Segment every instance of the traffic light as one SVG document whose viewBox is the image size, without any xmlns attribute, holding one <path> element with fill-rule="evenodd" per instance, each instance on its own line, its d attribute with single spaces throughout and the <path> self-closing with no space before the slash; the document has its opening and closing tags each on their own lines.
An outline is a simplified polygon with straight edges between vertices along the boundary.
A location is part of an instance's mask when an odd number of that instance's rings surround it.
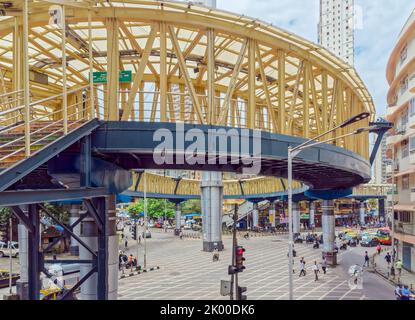
<svg viewBox="0 0 415 320">
<path fill-rule="evenodd" d="M 236 274 L 238 271 L 236 267 L 232 265 L 229 265 L 228 268 L 228 274 L 231 275 Z"/>
<path fill-rule="evenodd" d="M 235 250 L 236 264 L 237 273 L 238 272 L 242 272 L 245 268 L 245 266 L 243 266 L 243 262 L 246 260 L 243 255 L 245 251 L 245 249 L 241 246 L 237 246 Z"/>
<path fill-rule="evenodd" d="M 242 287 L 238 286 L 237 289 L 237 300 L 247 300 L 247 296 L 242 294 L 247 291 L 247 287 Z"/>
<path fill-rule="evenodd" d="M 132 227 L 131 231 L 132 237 L 133 240 L 137 240 L 136 224 L 135 223 Z"/>
</svg>

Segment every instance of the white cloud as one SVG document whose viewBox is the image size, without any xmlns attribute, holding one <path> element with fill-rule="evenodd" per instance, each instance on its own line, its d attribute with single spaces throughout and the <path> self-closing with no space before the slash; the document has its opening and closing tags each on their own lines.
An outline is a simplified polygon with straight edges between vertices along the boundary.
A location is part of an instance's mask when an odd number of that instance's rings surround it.
<svg viewBox="0 0 415 320">
<path fill-rule="evenodd" d="M 356 31 L 355 38 L 356 53 L 355 66 L 368 87 L 374 99 L 379 115 L 386 113 L 386 97 L 388 86 L 385 75 L 386 65 L 390 54 L 395 44 L 397 37 L 414 6 L 413 0 L 356 0 L 355 5 L 361 6 L 363 11 L 363 28 Z M 297 34 L 313 42 L 317 42 L 317 25 L 319 17 L 319 0 L 255 0 L 217 0 L 218 8 L 260 19 Z"/>
</svg>

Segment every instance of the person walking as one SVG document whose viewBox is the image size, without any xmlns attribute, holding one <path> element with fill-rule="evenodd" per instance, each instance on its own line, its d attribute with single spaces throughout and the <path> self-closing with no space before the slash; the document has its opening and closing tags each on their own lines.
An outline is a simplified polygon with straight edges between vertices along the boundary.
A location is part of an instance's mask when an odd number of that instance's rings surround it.
<svg viewBox="0 0 415 320">
<path fill-rule="evenodd" d="M 182 241 L 183 237 L 183 232 L 184 231 L 180 230 L 179 235 L 179 236 Z"/>
<path fill-rule="evenodd" d="M 141 235 L 139 233 L 138 238 L 139 244 L 141 244 Z"/>
<path fill-rule="evenodd" d="M 128 247 L 128 236 L 126 235 L 124 239 L 124 244 L 126 250 Z"/>
<path fill-rule="evenodd" d="M 306 270 L 305 272 L 306 264 L 303 256 L 300 261 L 300 270 L 299 277 L 303 276 L 301 275 L 306 276 Z"/>
<path fill-rule="evenodd" d="M 382 248 L 379 243 L 376 248 L 378 255 L 380 255 Z"/>
<path fill-rule="evenodd" d="M 369 261 L 370 259 L 367 251 L 365 251 L 364 262 L 363 266 L 365 266 L 369 267 Z"/>
<path fill-rule="evenodd" d="M 384 258 L 387 263 L 388 267 L 389 270 L 390 267 L 390 263 L 391 265 L 392 258 L 389 252 L 388 251 Z"/>
<path fill-rule="evenodd" d="M 312 267 L 313 272 L 314 270 L 315 277 L 315 281 L 318 281 L 318 273 L 320 272 L 317 262 L 315 261 L 313 266 Z"/>
<path fill-rule="evenodd" d="M 401 277 L 403 264 L 401 260 L 399 258 L 395 264 L 395 268 L 398 274 L 398 277 Z"/>
<path fill-rule="evenodd" d="M 328 265 L 327 261 L 325 257 L 323 257 L 323 260 L 321 264 L 322 266 L 323 273 L 326 274 L 326 272 Z"/>
</svg>

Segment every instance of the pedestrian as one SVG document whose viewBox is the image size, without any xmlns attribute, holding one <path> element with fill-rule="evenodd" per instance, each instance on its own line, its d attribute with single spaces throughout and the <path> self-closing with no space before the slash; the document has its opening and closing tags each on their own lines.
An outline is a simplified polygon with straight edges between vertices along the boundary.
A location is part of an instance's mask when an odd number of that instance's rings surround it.
<svg viewBox="0 0 415 320">
<path fill-rule="evenodd" d="M 125 236 L 124 241 L 125 249 L 129 248 L 128 247 L 128 238 L 129 237 Z"/>
<path fill-rule="evenodd" d="M 130 265 L 131 271 L 133 271 L 133 265 L 134 259 L 132 254 L 130 254 L 128 258 L 128 261 Z"/>
<path fill-rule="evenodd" d="M 305 272 L 306 266 L 306 264 L 303 256 L 300 261 L 300 270 L 299 277 L 303 276 L 302 275 L 306 276 L 306 270 Z"/>
<path fill-rule="evenodd" d="M 141 244 L 141 235 L 139 235 L 138 238 L 139 244 Z"/>
<path fill-rule="evenodd" d="M 397 284 L 397 286 L 395 288 L 395 296 L 397 300 L 401 300 L 402 294 L 402 286 L 401 284 Z"/>
<path fill-rule="evenodd" d="M 323 260 L 321 264 L 322 266 L 323 273 L 326 274 L 326 272 L 328 265 L 327 261 L 325 257 L 323 257 Z"/>
<path fill-rule="evenodd" d="M 387 263 L 389 269 L 390 267 L 390 266 L 392 258 L 389 252 L 386 252 L 388 253 L 384 256 L 386 257 L 384 258 Z"/>
<path fill-rule="evenodd" d="M 376 248 L 378 255 L 380 255 L 382 248 L 379 243 Z"/>
<path fill-rule="evenodd" d="M 398 276 L 401 277 L 403 264 L 401 260 L 399 258 L 395 264 L 395 268 L 398 273 Z"/>
<path fill-rule="evenodd" d="M 312 267 L 313 272 L 314 270 L 315 277 L 315 281 L 318 281 L 318 274 L 320 271 L 318 267 L 317 262 L 315 261 L 313 266 Z"/>
<path fill-rule="evenodd" d="M 369 267 L 369 261 L 370 259 L 367 251 L 365 251 L 364 262 L 363 266 L 365 266 Z"/>
<path fill-rule="evenodd" d="M 408 286 L 406 284 L 403 289 L 401 291 L 401 300 L 410 300 L 411 291 L 410 291 Z"/>
<path fill-rule="evenodd" d="M 184 231 L 180 230 L 179 235 L 179 236 L 182 241 L 183 237 L 183 232 Z"/>
</svg>

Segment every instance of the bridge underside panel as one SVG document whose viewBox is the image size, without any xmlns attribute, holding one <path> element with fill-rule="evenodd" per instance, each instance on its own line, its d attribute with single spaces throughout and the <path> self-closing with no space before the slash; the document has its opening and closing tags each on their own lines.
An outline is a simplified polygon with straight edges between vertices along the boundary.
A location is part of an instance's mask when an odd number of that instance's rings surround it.
<svg viewBox="0 0 415 320">
<path fill-rule="evenodd" d="M 250 165 L 243 165 L 242 158 L 254 159 L 259 169 L 258 174 L 282 177 L 287 177 L 287 149 L 289 145 L 295 146 L 306 140 L 289 136 L 261 132 L 260 142 L 261 148 L 258 156 L 254 156 L 253 144 L 258 142 L 251 130 L 249 136 L 250 153 L 240 151 L 237 163 L 231 163 L 231 144 L 229 139 L 226 147 L 227 152 L 220 153 L 219 146 L 216 164 L 208 164 L 210 154 L 208 148 L 196 150 L 202 155 L 200 163 L 191 164 L 186 161 L 179 161 L 181 156 L 195 141 L 180 141 L 183 133 L 177 132 L 175 124 L 165 123 L 116 122 L 106 122 L 92 134 L 92 141 L 93 155 L 114 163 L 125 169 L 147 168 L 152 169 L 176 169 L 189 170 L 241 172 Z M 322 145 L 304 151 L 293 161 L 293 178 L 306 184 L 316 190 L 341 189 L 355 186 L 370 181 L 370 164 L 361 157 L 346 150 L 329 145 Z M 166 150 L 167 154 L 171 154 L 173 158 L 173 163 L 157 164 L 152 153 L 160 145 L 160 141 L 154 141 L 154 131 L 162 128 L 172 134 L 173 150 Z M 187 132 L 192 129 L 199 129 L 204 140 L 202 146 L 208 146 L 208 129 L 222 129 L 227 130 L 231 128 L 210 126 L 184 125 L 184 131 Z M 241 137 L 241 129 L 232 129 L 237 131 Z M 184 144 L 179 147 L 178 142 Z M 225 157 L 226 161 L 221 162 Z"/>
</svg>

